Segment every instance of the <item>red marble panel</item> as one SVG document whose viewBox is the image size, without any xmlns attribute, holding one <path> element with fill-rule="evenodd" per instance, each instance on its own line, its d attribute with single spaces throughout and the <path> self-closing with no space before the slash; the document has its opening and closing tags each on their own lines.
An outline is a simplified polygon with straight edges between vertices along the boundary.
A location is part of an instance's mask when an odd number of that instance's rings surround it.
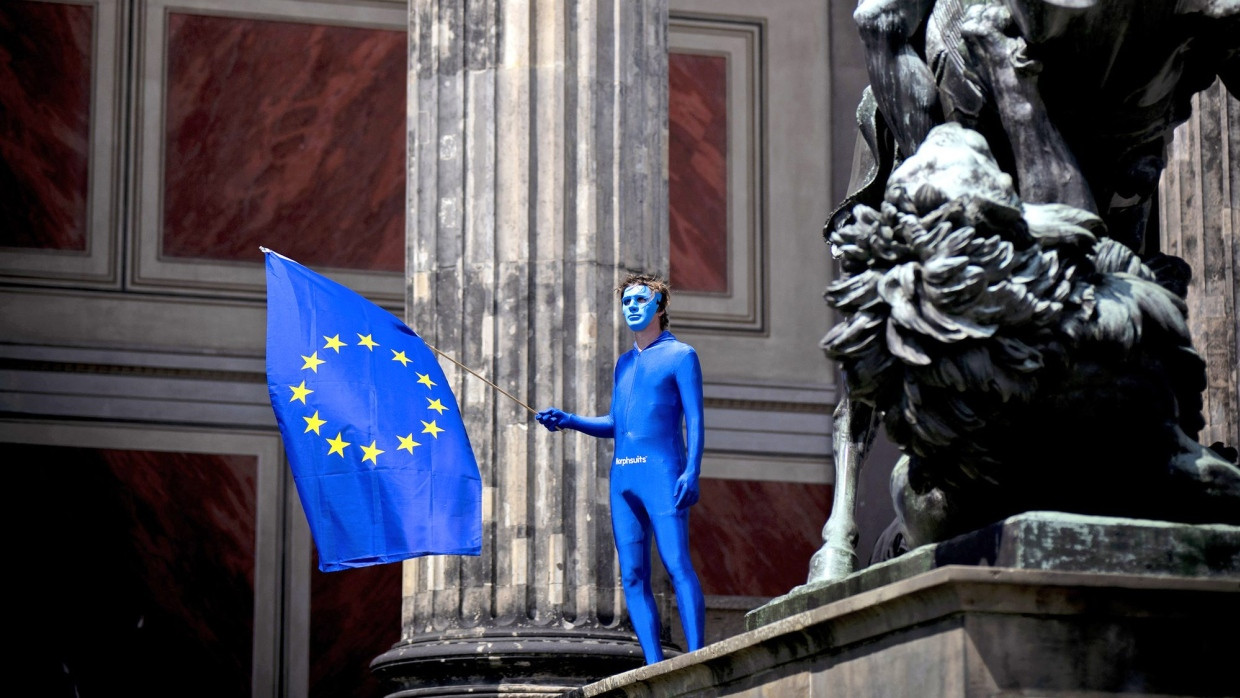
<svg viewBox="0 0 1240 698">
<path fill-rule="evenodd" d="M 166 257 L 258 261 L 262 244 L 308 265 L 368 270 L 401 271 L 404 267 L 406 33 L 399 31 L 171 13 L 168 18 L 164 193 L 162 252 Z"/>
<path fill-rule="evenodd" d="M 21 600 L 15 626 L 7 629 L 18 638 L 15 684 L 31 695 L 84 695 L 165 696 L 173 686 L 177 695 L 200 696 L 249 695 L 252 675 L 257 460 L 252 457 L 83 449 L 6 444 L 8 491 L 20 494 L 21 505 L 5 507 L 14 569 L 21 568 L 10 597 Z"/>
<path fill-rule="evenodd" d="M 381 698 L 387 694 L 386 686 L 369 670 L 369 662 L 391 648 L 399 639 L 401 624 L 401 585 L 402 565 L 396 563 L 324 573 L 315 569 L 311 581 L 311 621 L 309 698 L 333 698 L 337 696 L 351 696 L 355 698 Z"/>
<path fill-rule="evenodd" d="M 676 290 L 725 293 L 729 290 L 728 268 L 727 149 L 727 59 L 722 56 L 697 55 L 672 52 L 669 56 L 669 188 L 670 282 Z"/>
<path fill-rule="evenodd" d="M 71 251 L 85 251 L 87 238 L 93 7 L 17 0 L 0 3 L 0 246 Z"/>
<path fill-rule="evenodd" d="M 831 485 L 702 478 L 700 501 L 691 509 L 690 527 L 691 555 L 705 595 L 779 596 L 806 582 L 811 555 L 821 546 L 821 530 L 829 512 L 833 490 Z"/>
</svg>

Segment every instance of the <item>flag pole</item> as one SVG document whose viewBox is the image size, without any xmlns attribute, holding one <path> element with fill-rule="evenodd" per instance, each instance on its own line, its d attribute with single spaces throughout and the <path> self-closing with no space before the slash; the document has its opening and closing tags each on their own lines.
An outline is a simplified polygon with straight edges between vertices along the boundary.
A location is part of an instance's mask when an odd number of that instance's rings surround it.
<svg viewBox="0 0 1240 698">
<path fill-rule="evenodd" d="M 527 404 L 506 391 L 494 383 L 433 346 L 427 343 L 428 347 L 435 352 L 486 383 L 496 390 L 524 407 L 532 414 L 537 414 L 537 411 L 532 408 Z"/>
</svg>

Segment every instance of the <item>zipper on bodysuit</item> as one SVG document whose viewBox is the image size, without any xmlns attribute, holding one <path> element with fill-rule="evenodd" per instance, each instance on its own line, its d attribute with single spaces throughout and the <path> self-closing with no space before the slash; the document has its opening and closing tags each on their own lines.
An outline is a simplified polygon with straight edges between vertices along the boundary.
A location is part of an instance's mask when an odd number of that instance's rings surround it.
<svg viewBox="0 0 1240 698">
<path fill-rule="evenodd" d="M 641 362 L 645 352 L 644 350 L 637 350 L 633 365 L 633 369 L 630 375 L 630 379 L 627 394 L 625 401 L 624 416 L 624 423 L 626 436 L 632 436 L 631 423 L 631 409 L 633 396 L 636 391 L 635 386 L 638 386 L 639 373 L 642 369 Z"/>
</svg>

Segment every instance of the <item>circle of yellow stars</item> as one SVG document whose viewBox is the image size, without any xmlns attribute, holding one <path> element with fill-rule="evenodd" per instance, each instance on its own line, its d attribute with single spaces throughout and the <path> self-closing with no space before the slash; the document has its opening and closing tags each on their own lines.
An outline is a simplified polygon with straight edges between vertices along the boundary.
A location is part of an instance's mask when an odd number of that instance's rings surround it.
<svg viewBox="0 0 1240 698">
<path fill-rule="evenodd" d="M 345 459 L 345 449 L 354 445 L 343 439 L 343 432 L 339 431 L 334 438 L 324 438 L 328 447 L 327 456 L 338 455 Z M 312 416 L 302 416 L 306 423 L 305 433 L 314 432 L 317 436 L 323 437 L 321 429 L 328 421 L 320 417 L 320 411 L 316 409 Z M 370 445 L 357 445 L 363 452 L 362 460 L 377 465 L 379 456 L 387 452 L 377 447 L 377 440 L 372 440 Z M 306 398 L 315 391 L 307 387 L 303 379 L 299 385 L 288 387 L 292 392 L 289 402 L 300 402 L 308 407 Z M 396 450 L 404 450 L 411 454 L 422 444 L 414 439 L 414 434 L 411 430 L 406 436 L 395 436 L 399 443 Z M 317 350 L 308 356 L 302 355 L 303 363 L 301 370 L 309 370 L 317 374 L 319 367 L 328 361 L 320 358 Z M 341 348 L 350 346 L 337 335 L 324 336 L 325 344 L 322 351 L 332 350 L 338 355 Z M 381 345 L 370 334 L 356 333 L 358 338 L 355 346 L 363 347 L 372 352 Z M 420 420 L 422 427 L 420 434 L 428 434 L 435 439 L 445 430 L 437 425 L 437 418 L 428 422 Z M 439 398 L 425 397 L 428 402 L 427 409 L 441 415 L 448 409 Z M 391 349 L 392 359 L 407 367 L 412 360 L 406 354 L 404 350 Z M 428 390 L 438 385 L 428 375 L 415 371 L 418 378 L 417 383 L 425 385 Z"/>
</svg>

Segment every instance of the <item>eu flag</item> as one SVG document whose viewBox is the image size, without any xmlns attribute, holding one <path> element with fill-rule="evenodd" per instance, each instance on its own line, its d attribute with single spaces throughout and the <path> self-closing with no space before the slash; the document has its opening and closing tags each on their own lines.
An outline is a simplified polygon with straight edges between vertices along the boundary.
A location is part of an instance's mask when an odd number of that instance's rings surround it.
<svg viewBox="0 0 1240 698">
<path fill-rule="evenodd" d="M 319 555 L 319 569 L 326 572 L 392 562 L 430 554 L 479 555 L 481 550 L 481 483 L 478 467 L 454 396 L 431 348 L 398 318 L 353 291 L 265 248 L 267 293 L 266 371 L 270 396 L 293 476 Z"/>
</svg>

